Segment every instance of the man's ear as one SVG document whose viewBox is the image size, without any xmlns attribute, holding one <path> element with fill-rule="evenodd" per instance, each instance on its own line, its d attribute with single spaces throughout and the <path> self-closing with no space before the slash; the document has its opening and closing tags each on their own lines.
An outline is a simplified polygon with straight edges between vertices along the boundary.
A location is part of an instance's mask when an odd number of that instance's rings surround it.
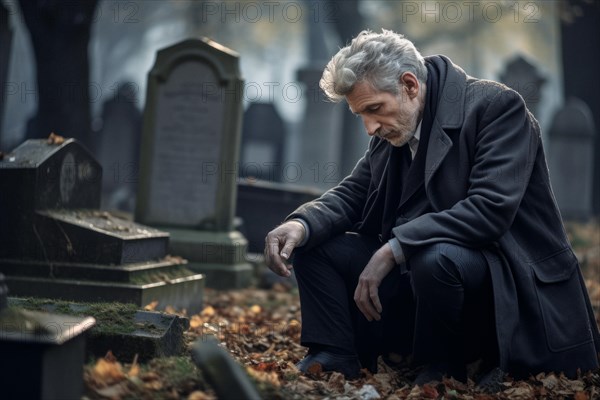
<svg viewBox="0 0 600 400">
<path fill-rule="evenodd" d="M 403 90 L 406 90 L 410 98 L 414 98 L 418 95 L 420 88 L 420 84 L 418 78 L 413 73 L 409 72 L 404 72 L 400 78 L 400 84 Z"/>
</svg>

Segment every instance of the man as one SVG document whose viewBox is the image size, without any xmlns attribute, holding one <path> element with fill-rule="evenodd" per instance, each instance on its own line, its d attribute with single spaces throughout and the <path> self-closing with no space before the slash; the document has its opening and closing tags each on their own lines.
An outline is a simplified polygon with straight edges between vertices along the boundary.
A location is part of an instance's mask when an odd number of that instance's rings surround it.
<svg viewBox="0 0 600 400">
<path fill-rule="evenodd" d="M 302 311 L 302 344 L 310 349 L 307 356 L 298 365 L 303 372 L 317 362 L 326 370 L 337 370 L 354 379 L 362 366 L 375 371 L 377 356 L 392 351 L 410 355 L 425 367 L 415 380 L 418 385 L 446 375 L 465 381 L 465 364 L 482 358 L 486 373 L 480 383 L 483 387 L 500 383 L 505 371 L 518 378 L 542 371 L 564 372 L 568 376 L 598 367 L 599 333 L 578 264 L 568 241 L 550 186 L 538 123 L 517 93 L 498 83 L 472 78 L 443 55 L 423 58 L 408 39 L 385 29 L 380 34 L 364 31 L 330 60 L 319 84 L 331 101 L 346 100 L 351 111 L 362 119 L 367 132 L 372 137 L 367 151 L 348 178 L 316 200 L 300 207 L 266 237 L 265 256 L 270 269 L 283 276 L 290 276 L 292 266 L 287 264 L 295 248 L 294 267 L 299 286 Z"/>
</svg>

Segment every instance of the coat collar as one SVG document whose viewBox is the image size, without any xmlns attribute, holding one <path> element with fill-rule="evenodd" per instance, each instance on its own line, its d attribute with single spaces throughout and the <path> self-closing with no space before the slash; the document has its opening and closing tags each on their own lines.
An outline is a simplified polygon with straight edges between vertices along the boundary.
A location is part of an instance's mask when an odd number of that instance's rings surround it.
<svg viewBox="0 0 600 400">
<path fill-rule="evenodd" d="M 427 60 L 433 57 L 439 57 L 445 62 L 446 68 L 440 79 L 440 85 L 442 89 L 439 99 L 438 106 L 431 130 L 427 150 L 424 181 L 426 190 L 432 177 L 452 146 L 452 141 L 444 131 L 444 129 L 456 129 L 462 126 L 464 118 L 464 109 L 467 75 L 460 67 L 456 65 L 446 56 L 441 55 L 424 58 Z"/>
<path fill-rule="evenodd" d="M 436 57 L 442 59 L 446 65 L 446 69 L 440 78 L 440 84 L 442 91 L 438 98 L 438 106 L 435 119 L 437 120 L 441 128 L 455 129 L 461 127 L 463 123 L 465 98 L 467 75 L 460 67 L 455 64 L 447 57 L 443 55 L 433 56 L 425 57 L 426 62 Z"/>
</svg>

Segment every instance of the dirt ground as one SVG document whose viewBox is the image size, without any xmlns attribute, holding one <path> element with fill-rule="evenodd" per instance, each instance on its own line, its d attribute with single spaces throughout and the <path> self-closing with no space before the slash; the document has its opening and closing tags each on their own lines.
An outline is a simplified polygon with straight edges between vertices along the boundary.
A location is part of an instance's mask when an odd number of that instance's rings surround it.
<svg viewBox="0 0 600 400">
<path fill-rule="evenodd" d="M 359 380 L 346 381 L 340 373 L 324 373 L 316 367 L 309 375 L 300 374 L 295 365 L 304 355 L 306 350 L 299 345 L 301 320 L 297 289 L 277 282 L 270 290 L 252 288 L 234 291 L 217 291 L 207 290 L 204 311 L 190 317 L 190 329 L 185 333 L 188 346 L 205 335 L 214 335 L 247 372 L 256 385 L 264 399 L 422 399 L 426 398 L 435 399 L 573 399 L 580 400 L 600 398 L 600 370 L 584 374 L 575 380 L 570 380 L 561 375 L 540 374 L 523 381 L 506 380 L 504 390 L 494 395 L 482 394 L 471 379 L 467 384 L 446 379 L 442 382 L 421 387 L 410 384 L 416 372 L 407 367 L 394 370 L 380 360 L 378 374 L 370 374 L 365 370 Z M 190 359 L 189 353 L 178 357 L 160 358 L 143 365 L 131 360 L 116 360 L 110 356 L 85 366 L 86 399 L 187 399 L 191 400 L 216 399 L 215 394 Z M 598 223 L 567 223 L 566 228 L 580 262 L 597 320 L 600 325 L 600 229 Z M 180 314 L 184 310 L 168 310 Z"/>
</svg>

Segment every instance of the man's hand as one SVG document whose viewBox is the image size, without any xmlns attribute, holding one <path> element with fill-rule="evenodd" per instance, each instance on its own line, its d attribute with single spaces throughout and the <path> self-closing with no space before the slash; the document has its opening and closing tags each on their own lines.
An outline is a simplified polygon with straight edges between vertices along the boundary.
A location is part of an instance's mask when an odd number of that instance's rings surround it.
<svg viewBox="0 0 600 400">
<path fill-rule="evenodd" d="M 283 260 L 288 260 L 294 248 L 303 240 L 306 233 L 304 227 L 300 222 L 292 220 L 284 223 L 268 233 L 265 239 L 265 249 L 264 253 L 267 266 L 274 272 L 283 277 L 290 277 L 292 265 L 286 265 Z"/>
<path fill-rule="evenodd" d="M 390 245 L 387 243 L 378 250 L 373 255 L 361 274 L 354 295 L 354 299 L 359 309 L 368 321 L 376 320 L 379 321 L 381 317 L 382 308 L 378 294 L 378 288 L 385 277 L 395 266 L 396 264 Z"/>
</svg>

